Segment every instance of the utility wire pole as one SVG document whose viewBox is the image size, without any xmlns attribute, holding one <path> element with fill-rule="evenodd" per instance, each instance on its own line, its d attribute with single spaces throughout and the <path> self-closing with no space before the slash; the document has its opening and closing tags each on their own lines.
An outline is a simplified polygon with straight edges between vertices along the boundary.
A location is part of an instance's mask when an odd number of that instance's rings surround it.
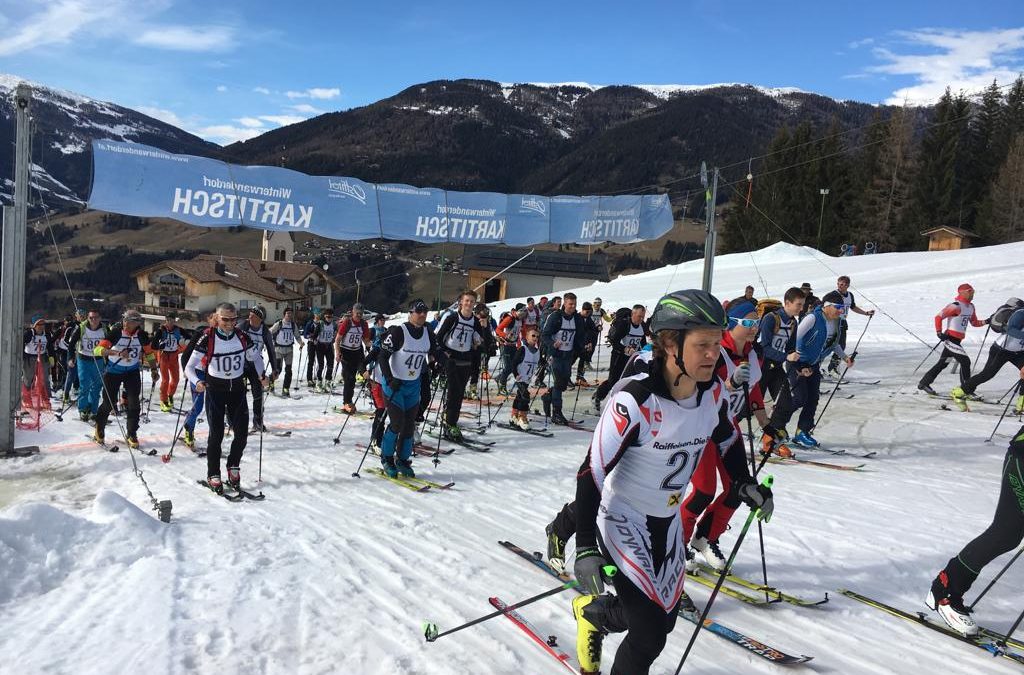
<svg viewBox="0 0 1024 675">
<path fill-rule="evenodd" d="M 717 241 L 717 234 L 715 230 L 715 207 L 717 200 L 717 187 L 719 176 L 719 169 L 715 167 L 713 177 L 712 185 L 709 189 L 706 163 L 702 162 L 701 167 L 701 182 L 705 189 L 706 207 L 706 229 L 705 250 L 702 285 L 703 290 L 710 292 L 712 284 L 714 260 Z"/>
<path fill-rule="evenodd" d="M 14 206 L 3 208 L 2 257 L 0 264 L 0 411 L 6 417 L 0 424 L 0 458 L 6 458 L 30 455 L 40 451 L 36 446 L 15 448 L 15 419 L 20 401 L 21 369 L 23 360 L 21 335 L 24 321 L 24 294 L 27 229 L 27 209 L 29 194 L 30 135 L 29 125 L 32 91 L 28 85 L 21 83 L 16 89 L 16 137 L 14 175 Z"/>
</svg>

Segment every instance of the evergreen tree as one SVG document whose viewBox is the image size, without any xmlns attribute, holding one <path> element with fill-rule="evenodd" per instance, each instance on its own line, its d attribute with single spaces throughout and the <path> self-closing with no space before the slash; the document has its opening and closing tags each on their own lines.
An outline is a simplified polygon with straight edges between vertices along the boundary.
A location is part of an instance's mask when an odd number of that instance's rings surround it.
<svg viewBox="0 0 1024 675">
<path fill-rule="evenodd" d="M 862 194 L 861 208 L 863 229 L 861 233 L 865 242 L 873 241 L 879 251 L 893 251 L 914 246 L 918 232 L 898 226 L 903 223 L 914 166 L 912 111 L 906 107 L 897 110 L 884 126 L 880 125 L 869 135 L 868 140 L 876 150 L 868 157 L 870 178 Z"/>
<path fill-rule="evenodd" d="M 1002 91 L 994 80 L 982 95 L 981 103 L 969 126 L 967 169 L 963 181 L 962 201 L 964 205 L 965 216 L 962 220 L 968 225 L 968 229 L 974 229 L 976 213 L 987 193 L 990 185 L 1006 155 L 1005 125 L 1003 118 L 1005 113 Z"/>
<path fill-rule="evenodd" d="M 948 87 L 936 106 L 932 125 L 927 129 L 921 142 L 919 169 L 911 194 L 910 206 L 907 210 L 903 227 L 921 230 L 941 225 L 960 226 L 960 198 L 957 177 L 958 162 L 961 145 L 962 124 L 966 122 L 966 100 L 961 97 L 954 99 Z"/>
<path fill-rule="evenodd" d="M 1019 241 L 1024 239 L 1024 130 L 1013 137 L 1006 159 L 1000 168 L 989 194 L 979 214 L 979 230 L 986 240 L 993 243 Z"/>
</svg>

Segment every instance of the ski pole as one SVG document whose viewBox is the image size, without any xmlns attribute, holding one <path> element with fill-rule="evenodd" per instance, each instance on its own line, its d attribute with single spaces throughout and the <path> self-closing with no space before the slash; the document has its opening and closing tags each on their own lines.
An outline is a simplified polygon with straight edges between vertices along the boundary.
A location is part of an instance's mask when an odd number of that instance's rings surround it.
<svg viewBox="0 0 1024 675">
<path fill-rule="evenodd" d="M 979 347 L 978 353 L 975 358 L 972 364 L 972 374 L 976 367 L 981 355 L 991 328 L 990 323 L 986 328 L 982 343 Z"/>
<path fill-rule="evenodd" d="M 179 436 L 183 428 L 181 425 L 181 415 L 184 409 L 179 406 L 175 426 L 175 430 L 170 449 L 167 453 L 161 456 L 161 460 L 165 463 L 169 462 L 173 456 L 174 447 Z M 185 387 L 188 380 L 187 376 L 182 376 L 182 387 L 180 396 L 183 405 Z M 197 399 L 193 398 L 190 414 L 194 411 Z"/>
<path fill-rule="evenodd" d="M 502 609 L 477 618 L 445 631 L 439 632 L 436 623 L 427 622 L 423 623 L 424 635 L 427 642 L 433 642 L 440 638 L 454 633 L 464 629 L 484 622 L 543 599 L 577 587 L 580 583 L 574 579 L 539 594 L 515 603 Z M 610 567 L 614 570 L 614 566 L 608 565 L 606 569 Z"/>
<path fill-rule="evenodd" d="M 1008 647 L 1007 643 L 1024 619 L 1024 611 L 1022 611 L 1011 627 L 1007 632 L 1005 638 L 996 643 L 1005 651 Z"/>
<path fill-rule="evenodd" d="M 332 396 L 334 392 L 334 383 L 340 363 L 340 359 L 334 365 L 333 373 L 330 376 L 330 383 L 328 389 L 328 393 L 327 400 L 325 403 L 325 407 L 322 414 L 326 415 L 328 410 L 330 401 Z"/>
<path fill-rule="evenodd" d="M 851 366 L 846 366 L 831 393 L 829 397 L 814 423 L 812 430 L 818 425 L 844 378 Z M 857 356 L 859 346 L 874 315 L 870 315 L 861 334 L 858 339 L 850 356 L 851 364 Z"/>
<path fill-rule="evenodd" d="M 444 428 L 441 421 L 442 415 L 445 407 L 446 399 L 448 392 L 448 384 L 449 380 L 446 376 L 445 381 L 443 386 L 437 418 L 437 423 L 434 425 L 437 430 L 437 439 L 434 455 L 432 459 L 433 464 L 436 468 L 440 462 L 439 458 L 441 441 L 444 434 Z M 425 425 L 428 423 L 425 417 Z"/>
<path fill-rule="evenodd" d="M 1024 552 L 1024 546 L 1022 546 L 1012 558 L 1007 563 L 1002 569 L 983 590 L 969 607 L 972 611 L 974 608 L 1001 577 L 1016 561 Z"/>
<path fill-rule="evenodd" d="M 333 441 L 334 445 L 338 445 L 340 443 L 340 439 L 347 425 L 347 423 L 353 416 L 353 414 L 348 414 L 342 424 L 338 434 L 334 437 Z M 361 389 L 360 396 L 366 388 L 369 380 L 364 380 L 364 382 Z"/>
<path fill-rule="evenodd" d="M 1016 381 L 996 402 L 996 404 L 1000 404 L 1006 396 L 1012 394 L 1017 390 L 1020 385 L 1021 387 L 1020 381 Z"/>
<path fill-rule="evenodd" d="M 944 344 L 946 340 L 939 340 L 930 350 L 918 365 L 906 379 L 899 385 L 895 391 L 890 394 L 890 398 L 899 393 L 902 389 L 916 374 L 927 361 L 931 355 L 939 346 Z"/>
<path fill-rule="evenodd" d="M 998 429 L 1006 415 L 1013 401 L 1013 396 L 1010 396 L 1003 411 L 996 424 L 990 436 L 986 439 L 985 443 L 989 444 L 993 442 L 992 441 Z"/>
<path fill-rule="evenodd" d="M 151 371 L 151 385 L 149 393 L 149 397 L 147 401 L 147 406 L 145 412 L 142 416 L 142 422 L 148 424 L 150 420 L 149 413 L 151 406 L 154 388 L 155 388 L 156 379 L 152 377 L 152 369 Z"/>
<path fill-rule="evenodd" d="M 749 383 L 743 382 L 743 391 L 747 414 L 747 423 L 751 464 L 751 468 L 754 472 L 751 476 L 756 476 L 757 468 L 755 465 L 755 459 L 754 444 L 752 428 L 752 420 L 753 414 L 749 396 Z M 758 520 L 758 530 L 764 585 L 764 589 L 766 603 L 770 602 L 768 591 L 769 585 L 767 575 L 766 561 L 762 523 Z"/>
<path fill-rule="evenodd" d="M 294 372 L 295 378 L 295 384 L 294 389 L 298 392 L 301 388 L 301 384 L 303 375 L 302 366 L 304 351 L 304 344 L 300 344 L 299 348 L 300 352 L 300 358 L 297 367 Z"/>
<path fill-rule="evenodd" d="M 356 478 L 360 478 L 360 471 L 368 455 L 371 445 L 368 441 L 366 448 L 357 468 L 351 475 Z M 398 390 L 396 387 L 392 392 L 387 401 L 386 406 L 390 405 Z M 340 442 L 336 439 L 335 443 Z M 339 434 L 339 440 L 340 438 L 340 432 Z"/>
<path fill-rule="evenodd" d="M 258 484 L 262 482 L 262 464 L 264 429 L 265 424 L 260 423 L 259 432 L 259 442 L 258 465 L 258 475 L 257 482 Z"/>
<path fill-rule="evenodd" d="M 725 565 L 698 621 L 677 667 L 674 675 L 679 675 L 697 637 L 726 578 L 734 560 L 754 518 L 759 516 L 760 509 L 750 512 Z M 770 488 L 773 484 L 773 476 L 769 475 L 760 485 Z"/>
</svg>

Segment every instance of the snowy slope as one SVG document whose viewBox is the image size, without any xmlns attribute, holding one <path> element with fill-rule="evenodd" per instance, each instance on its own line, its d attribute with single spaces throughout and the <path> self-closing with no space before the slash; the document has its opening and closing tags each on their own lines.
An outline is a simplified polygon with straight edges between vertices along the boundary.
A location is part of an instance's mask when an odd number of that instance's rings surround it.
<svg viewBox="0 0 1024 675">
<path fill-rule="evenodd" d="M 125 452 L 107 454 L 84 440 L 87 427 L 69 417 L 18 438 L 44 447 L 39 457 L 4 462 L 0 491 L 0 606 L 7 629 L 0 638 L 0 663 L 17 665 L 17 673 L 213 672 L 306 673 L 555 673 L 563 671 L 507 621 L 496 620 L 425 645 L 419 624 L 428 618 L 444 629 L 491 610 L 488 595 L 514 601 L 553 586 L 548 579 L 494 543 L 507 538 L 535 551 L 543 546 L 543 526 L 573 493 L 575 471 L 586 452 L 587 434 L 560 428 L 550 440 L 493 429 L 486 436 L 498 444 L 487 455 L 459 449 L 436 467 L 417 459 L 420 475 L 457 482 L 450 492 L 415 494 L 368 475 L 352 479 L 369 423 L 353 418 L 336 447 L 340 416 L 324 412 L 327 397 L 302 393 L 302 401 L 268 400 L 267 423 L 292 432 L 291 438 L 263 437 L 263 503 L 230 504 L 197 487 L 206 465 L 179 447 L 169 465 L 152 456 L 136 458 L 157 498 L 174 500 L 173 523 L 163 526 L 149 515 L 148 500 Z M 759 610 L 720 596 L 713 617 L 791 653 L 815 656 L 805 672 L 862 673 L 1012 673 L 1012 664 L 840 597 L 833 590 L 844 586 L 916 611 L 936 570 L 990 522 L 1006 436 L 1020 423 L 1005 421 L 993 446 L 984 443 L 996 420 L 984 406 L 970 414 L 941 412 L 936 401 L 910 392 L 889 396 L 925 356 L 928 347 L 880 313 L 861 345 L 856 374 L 883 384 L 843 388 L 856 398 L 834 402 L 819 430 L 820 439 L 837 447 L 878 451 L 864 474 L 775 465 L 777 514 L 765 529 L 769 579 L 787 591 L 813 599 L 832 592 L 831 603 L 813 610 L 781 605 Z M 840 259 L 785 245 L 716 260 L 715 292 L 732 298 L 761 275 L 773 296 L 806 280 L 822 295 L 839 273 L 852 275 L 859 305 L 879 307 L 931 345 L 931 317 L 964 280 L 976 286 L 978 310 L 985 316 L 1009 295 L 1019 295 L 1024 243 L 957 252 L 892 254 Z M 596 285 L 581 292 L 583 299 L 600 295 L 608 308 L 640 301 L 651 305 L 667 289 L 700 285 L 700 263 L 690 263 Z M 687 673 L 783 672 L 704 631 L 697 641 Z M 1005 630 L 1019 611 L 1024 566 L 1010 571 L 977 610 L 980 623 Z M 566 596 L 557 596 L 523 612 L 570 651 L 574 627 Z M 140 433 L 144 446 L 167 450 L 176 417 L 155 413 Z M 680 621 L 652 673 L 673 673 L 693 625 Z M 756 534 L 739 553 L 737 570 L 752 577 L 760 573 Z M 251 437 L 243 466 L 244 483 L 256 485 L 259 438 Z M 1008 368 L 979 392 L 997 398 L 1011 385 L 1016 375 Z M 975 592 L 1001 567 L 1004 557 L 985 570 Z M 972 330 L 966 345 L 973 355 L 983 332 Z M 709 589 L 687 585 L 699 605 Z M 850 329 L 855 340 L 865 320 L 855 315 Z M 946 372 L 937 385 L 951 386 L 955 378 Z M 620 638 L 606 640 L 609 656 Z"/>
</svg>

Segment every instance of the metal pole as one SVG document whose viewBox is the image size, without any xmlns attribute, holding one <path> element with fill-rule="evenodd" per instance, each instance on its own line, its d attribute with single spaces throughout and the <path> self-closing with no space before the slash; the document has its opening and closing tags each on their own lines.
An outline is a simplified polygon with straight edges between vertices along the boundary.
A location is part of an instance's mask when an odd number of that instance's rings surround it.
<svg viewBox="0 0 1024 675">
<path fill-rule="evenodd" d="M 534 253 L 534 249 L 531 249 L 530 251 L 518 259 L 514 262 L 492 276 L 482 283 L 472 290 L 476 291 L 485 286 L 505 272 L 514 267 L 521 262 Z"/>
<path fill-rule="evenodd" d="M 817 249 L 821 251 L 821 238 L 823 217 L 823 213 L 825 198 L 830 192 L 830 188 L 821 188 L 819 191 L 822 197 L 821 202 L 817 240 Z"/>
<path fill-rule="evenodd" d="M 703 290 L 710 292 L 713 278 L 713 267 L 717 236 L 715 230 L 715 206 L 717 199 L 717 185 L 720 171 L 716 168 L 714 172 L 712 187 L 708 190 L 708 185 L 706 164 L 702 162 L 701 171 L 701 180 L 705 188 L 706 206 L 706 228 L 705 251 L 702 286 Z"/>
<path fill-rule="evenodd" d="M 39 452 L 36 446 L 14 449 L 14 413 L 20 400 L 21 343 L 18 339 L 24 322 L 24 294 L 27 229 L 27 211 L 29 187 L 30 144 L 29 121 L 32 92 L 28 85 L 21 83 L 16 90 L 16 143 L 14 173 L 14 207 L 4 207 L 2 265 L 0 272 L 0 392 L 0 410 L 6 418 L 0 424 L 0 457 L 22 456 Z"/>
</svg>

